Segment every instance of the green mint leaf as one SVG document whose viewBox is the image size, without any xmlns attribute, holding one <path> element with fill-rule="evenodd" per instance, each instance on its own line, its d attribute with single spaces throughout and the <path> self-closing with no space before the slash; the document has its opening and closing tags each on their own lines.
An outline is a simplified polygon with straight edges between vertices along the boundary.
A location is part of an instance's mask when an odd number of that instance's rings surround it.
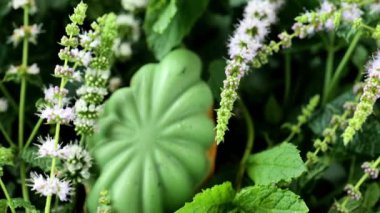
<svg viewBox="0 0 380 213">
<path fill-rule="evenodd" d="M 167 29 L 177 12 L 177 7 L 176 5 L 177 1 L 175 0 L 171 0 L 168 6 L 164 8 L 163 12 L 159 16 L 158 20 L 154 23 L 153 27 L 153 31 L 160 34 L 164 32 Z"/>
<path fill-rule="evenodd" d="M 249 177 L 257 184 L 266 185 L 274 183 L 278 183 L 280 181 L 288 181 L 299 176 L 307 170 L 299 154 L 299 150 L 294 145 L 287 143 L 282 144 L 273 148 L 250 156 L 247 163 L 247 169 Z"/>
<path fill-rule="evenodd" d="M 35 206 L 33 206 L 30 202 L 26 201 L 22 198 L 12 198 L 12 201 L 14 208 L 24 208 L 25 210 L 29 210 L 32 212 L 30 213 L 35 213 L 40 212 L 36 210 Z"/>
<path fill-rule="evenodd" d="M 288 190 L 279 189 L 274 186 L 270 186 L 256 185 L 257 186 L 248 187 L 241 190 L 236 196 L 234 203 L 238 208 L 239 212 L 250 213 L 279 213 L 277 212 L 286 213 L 303 213 L 308 212 L 308 208 L 304 202 L 299 196 Z"/>
<path fill-rule="evenodd" d="M 151 0 L 148 5 L 144 25 L 144 30 L 147 36 L 147 42 L 149 47 L 153 52 L 157 59 L 162 59 L 172 49 L 180 44 L 185 36 L 189 34 L 192 27 L 205 10 L 208 4 L 208 0 L 195 0 L 191 1 L 185 0 Z"/>
<path fill-rule="evenodd" d="M 222 212 L 226 212 L 233 207 L 232 202 L 235 196 L 235 192 L 230 182 L 226 182 L 219 185 L 214 186 L 199 193 L 194 197 L 192 202 L 186 203 L 184 207 L 183 207 L 175 212 L 177 213 L 201 212 L 215 213 Z"/>
<path fill-rule="evenodd" d="M 21 154 L 21 158 L 27 163 L 33 167 L 37 167 L 41 169 L 46 172 L 49 172 L 51 167 L 51 163 L 52 159 L 50 158 L 40 158 L 37 153 L 38 151 L 36 147 L 30 147 L 22 152 Z"/>
<path fill-rule="evenodd" d="M 369 208 L 371 208 L 375 206 L 376 204 L 380 199 L 380 188 L 378 183 L 372 183 L 370 184 L 369 184 L 364 194 L 363 206 Z"/>
<path fill-rule="evenodd" d="M 6 199 L 0 199 L 0 212 L 4 213 L 7 212 L 8 204 Z"/>
<path fill-rule="evenodd" d="M 353 101 L 355 96 L 354 95 L 351 91 L 344 93 L 332 101 L 327 104 L 321 111 L 317 112 L 315 116 L 313 116 L 313 117 L 309 123 L 309 126 L 314 133 L 318 135 L 322 135 L 323 132 L 326 127 L 330 124 L 332 116 L 335 114 L 339 115 L 343 113 L 344 109 L 343 108 L 344 103 L 348 101 Z"/>
<path fill-rule="evenodd" d="M 14 157 L 14 152 L 16 151 L 11 148 L 0 147 L 0 166 L 9 165 L 13 165 Z"/>
</svg>

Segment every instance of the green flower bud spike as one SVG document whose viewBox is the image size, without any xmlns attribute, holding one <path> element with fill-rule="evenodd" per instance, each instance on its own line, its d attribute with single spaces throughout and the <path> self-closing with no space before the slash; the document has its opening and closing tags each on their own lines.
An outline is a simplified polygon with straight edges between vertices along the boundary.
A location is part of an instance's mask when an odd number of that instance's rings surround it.
<svg viewBox="0 0 380 213">
<path fill-rule="evenodd" d="M 342 135 L 344 144 L 347 145 L 351 141 L 352 141 L 354 136 L 358 130 L 360 130 L 364 122 L 366 121 L 367 117 L 371 115 L 373 111 L 373 106 L 379 97 L 380 93 L 380 52 L 378 52 L 374 58 L 367 67 L 368 67 L 368 78 L 366 79 L 366 83 L 363 90 L 363 94 L 361 95 L 360 100 L 354 113 L 353 117 L 349 120 L 348 125 Z"/>
</svg>

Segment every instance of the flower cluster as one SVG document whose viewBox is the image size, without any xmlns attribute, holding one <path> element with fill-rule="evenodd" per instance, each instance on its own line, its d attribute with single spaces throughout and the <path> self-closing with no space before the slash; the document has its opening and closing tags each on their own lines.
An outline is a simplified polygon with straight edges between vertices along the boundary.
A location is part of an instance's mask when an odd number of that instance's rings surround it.
<svg viewBox="0 0 380 213">
<path fill-rule="evenodd" d="M 344 191 L 346 191 L 347 195 L 353 200 L 360 200 L 362 196 L 360 191 L 353 186 L 354 185 L 349 184 L 345 186 Z"/>
<path fill-rule="evenodd" d="M 59 55 L 60 59 L 64 61 L 63 66 L 57 65 L 54 71 L 54 76 L 61 79 L 60 86 L 51 86 L 44 89 L 44 102 L 39 110 L 40 117 L 46 120 L 48 124 L 57 124 L 58 127 L 62 124 L 68 124 L 75 119 L 74 109 L 68 106 L 70 100 L 66 97 L 69 91 L 64 87 L 68 81 L 78 79 L 77 75 L 75 71 L 78 61 L 77 59 L 78 55 L 72 54 L 71 50 L 77 48 L 78 44 L 79 26 L 83 24 L 87 7 L 87 5 L 82 2 L 74 9 L 74 13 L 70 17 L 71 23 L 66 26 L 66 30 L 67 36 L 63 36 L 61 40 L 61 44 L 64 48 L 61 50 Z M 54 139 L 49 136 L 44 138 L 40 137 L 38 140 L 38 157 L 46 157 L 53 158 L 51 169 L 50 177 L 46 177 L 32 172 L 30 182 L 33 190 L 42 195 L 50 197 L 53 195 L 57 195 L 62 201 L 67 201 L 69 194 L 72 189 L 69 181 L 62 179 L 60 173 L 56 171 L 55 159 L 60 159 L 64 161 L 72 160 L 72 155 L 76 153 L 75 148 L 71 147 L 79 145 L 68 145 L 63 147 L 58 141 L 59 139 L 59 129 L 61 128 L 56 128 L 55 138 Z M 87 157 L 86 165 L 77 166 L 77 169 L 83 169 L 84 174 L 88 174 L 88 169 L 91 165 L 91 160 Z M 70 67 L 68 62 L 72 62 L 74 63 L 73 67 Z M 85 175 L 79 178 L 88 178 L 89 175 Z M 82 151 L 82 155 L 87 151 Z M 50 202 L 49 198 L 46 202 Z"/>
<path fill-rule="evenodd" d="M 57 141 L 49 136 L 45 137 L 46 138 L 39 137 L 37 146 L 38 148 L 38 157 L 43 158 L 55 158 L 59 159 L 63 161 L 63 171 L 56 176 L 46 178 L 42 175 L 38 175 L 32 172 L 31 179 L 31 183 L 32 189 L 44 196 L 55 194 L 59 196 L 62 201 L 66 201 L 70 191 L 71 191 L 70 185 L 70 181 L 73 183 L 78 183 L 90 177 L 89 169 L 91 168 L 92 164 L 92 160 L 89 153 L 83 148 L 77 144 L 71 144 L 64 146 L 56 142 Z M 57 177 L 62 176 L 65 180 L 61 180 Z"/>
<path fill-rule="evenodd" d="M 352 3 L 342 3 L 336 6 L 329 1 L 325 0 L 321 4 L 320 8 L 315 11 L 307 12 L 300 16 L 296 18 L 297 22 L 291 27 L 297 37 L 301 38 L 305 38 L 306 36 L 311 35 L 317 32 L 324 31 L 331 31 L 338 27 L 342 21 L 344 25 L 344 23 L 353 22 L 360 18 L 363 13 L 358 4 Z"/>
<path fill-rule="evenodd" d="M 368 64 L 367 69 L 367 77 L 360 100 L 357 106 L 353 117 L 349 120 L 348 125 L 344 132 L 342 136 L 345 144 L 348 144 L 353 138 L 356 132 L 360 129 L 367 118 L 372 113 L 374 105 L 376 101 L 380 96 L 380 51 L 378 51 L 374 57 L 374 59 Z"/>
<path fill-rule="evenodd" d="M 256 56 L 258 51 L 262 46 L 264 40 L 269 31 L 270 24 L 274 23 L 276 19 L 275 15 L 282 3 L 282 1 L 274 1 L 250 0 L 245 9 L 243 18 L 238 25 L 234 33 L 229 42 L 228 47 L 229 59 L 227 62 L 227 66 L 225 70 L 226 77 L 221 95 L 221 100 L 220 107 L 217 111 L 216 141 L 219 143 L 224 140 L 224 134 L 227 129 L 227 125 L 230 118 L 233 105 L 237 98 L 237 90 L 241 79 L 249 70 L 250 64 Z"/>
<path fill-rule="evenodd" d="M 81 181 L 87 179 L 91 176 L 89 171 L 92 165 L 92 160 L 90 154 L 83 148 L 80 145 L 76 144 L 71 144 L 73 145 L 68 145 L 63 148 L 62 150 L 65 156 L 64 169 L 64 175 L 69 179 L 76 183 L 83 182 Z"/>
<path fill-rule="evenodd" d="M 8 101 L 4 98 L 0 98 L 0 113 L 5 112 L 8 110 Z"/>
<path fill-rule="evenodd" d="M 69 181 L 61 180 L 59 178 L 55 177 L 46 177 L 43 175 L 32 172 L 31 175 L 30 182 L 30 186 L 33 188 L 31 189 L 44 196 L 46 196 L 57 195 L 61 201 L 67 201 L 70 193 L 72 189 Z"/>
<path fill-rule="evenodd" d="M 36 44 L 37 42 L 37 36 L 42 33 L 42 25 L 40 24 L 34 24 L 30 26 L 22 26 L 18 28 L 14 29 L 14 30 L 11 36 L 9 37 L 8 42 L 11 43 L 16 47 L 24 38 L 25 37 L 27 37 L 29 42 Z"/>
<path fill-rule="evenodd" d="M 11 65 L 8 69 L 6 73 L 7 76 L 16 76 L 24 72 L 21 68 L 23 67 L 21 66 L 17 66 Z M 33 65 L 27 67 L 25 73 L 29 74 L 30 75 L 36 75 L 40 73 L 40 70 L 37 64 L 35 63 L 31 64 Z"/>
<path fill-rule="evenodd" d="M 24 25 L 14 29 L 12 35 L 8 39 L 8 43 L 12 43 L 15 48 L 20 42 L 24 41 L 25 43 L 30 42 L 37 45 L 37 39 L 38 35 L 42 33 L 42 24 L 36 24 L 28 25 L 24 23 Z M 7 71 L 4 79 L 11 80 L 19 80 L 20 76 L 27 74 L 30 75 L 35 75 L 39 74 L 40 70 L 36 63 L 29 66 L 25 64 L 19 66 L 11 65 Z M 15 9 L 23 8 L 29 11 L 35 11 L 36 9 L 35 0 L 12 0 L 12 7 Z"/>
<path fill-rule="evenodd" d="M 84 84 L 77 90 L 77 94 L 80 98 L 75 102 L 75 109 L 76 119 L 74 120 L 75 128 L 78 134 L 83 135 L 92 134 L 99 114 L 102 108 L 101 104 L 108 93 L 107 84 L 110 74 L 109 68 L 110 66 L 110 60 L 113 42 L 117 33 L 117 27 L 115 23 L 116 15 L 110 14 L 100 18 L 92 24 L 91 36 L 87 33 L 88 38 L 82 37 L 81 44 L 84 49 L 91 49 L 93 52 L 92 60 L 88 67 L 86 67 L 84 77 Z M 91 45 L 95 43 L 98 45 Z"/>
<path fill-rule="evenodd" d="M 146 7 L 148 3 L 148 0 L 125 0 L 121 1 L 123 8 L 128 11 L 133 12 L 138 9 L 141 9 Z"/>
<path fill-rule="evenodd" d="M 54 139 L 49 136 L 48 136 L 44 138 L 40 137 L 38 139 L 39 144 L 37 144 L 38 148 L 38 157 L 42 157 L 59 158 L 64 158 L 64 153 L 61 148 L 61 145 L 59 144 L 56 145 L 55 143 L 55 139 Z"/>
<path fill-rule="evenodd" d="M 323 136 L 323 140 L 319 139 L 316 139 L 313 144 L 315 151 L 313 152 L 308 152 L 307 155 L 307 160 L 305 164 L 307 165 L 311 165 L 317 162 L 318 160 L 318 155 L 320 152 L 324 153 L 328 150 L 329 146 L 336 142 L 336 134 L 339 128 L 341 128 L 347 124 L 347 120 L 346 122 L 347 117 L 353 113 L 352 109 L 356 107 L 356 102 L 345 102 L 343 108 L 344 108 L 344 112 L 343 113 L 339 115 L 335 114 L 332 116 L 328 127 L 324 130 L 322 134 Z"/>
<path fill-rule="evenodd" d="M 140 22 L 134 15 L 130 13 L 125 13 L 127 14 L 121 14 L 117 16 L 116 23 L 118 27 L 119 34 L 113 46 L 113 50 L 116 57 L 117 58 L 123 61 L 131 58 L 133 52 L 132 51 L 132 45 L 138 41 L 140 37 Z"/>
<path fill-rule="evenodd" d="M 36 3 L 35 5 L 35 0 L 12 0 L 12 8 L 16 10 L 20 8 L 24 8 L 26 6 L 30 8 L 30 13 L 34 13 L 37 12 Z"/>
<path fill-rule="evenodd" d="M 369 162 L 364 162 L 361 166 L 361 167 L 364 171 L 364 173 L 368 174 L 369 177 L 373 179 L 377 179 L 379 174 L 379 170 Z"/>
<path fill-rule="evenodd" d="M 115 77 L 111 77 L 109 80 L 109 85 L 108 87 L 109 91 L 113 92 L 117 90 L 122 84 L 122 79 L 119 77 L 113 76 Z"/>
<path fill-rule="evenodd" d="M 68 124 L 75 118 L 74 110 L 67 105 L 70 103 L 68 98 L 65 96 L 68 94 L 68 90 L 64 88 L 61 88 L 57 86 L 51 86 L 44 89 L 44 102 L 43 106 L 39 110 L 39 114 L 41 118 L 46 119 L 47 124 L 54 124 L 58 123 L 63 124 Z"/>
</svg>

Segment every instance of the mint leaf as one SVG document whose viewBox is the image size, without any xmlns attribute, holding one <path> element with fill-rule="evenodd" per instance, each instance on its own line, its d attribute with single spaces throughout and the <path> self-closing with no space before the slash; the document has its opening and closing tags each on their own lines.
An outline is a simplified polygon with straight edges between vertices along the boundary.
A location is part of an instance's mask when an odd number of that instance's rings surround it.
<svg viewBox="0 0 380 213">
<path fill-rule="evenodd" d="M 355 97 L 353 93 L 351 91 L 344 93 L 332 101 L 328 103 L 325 107 L 314 116 L 309 123 L 309 126 L 314 133 L 321 136 L 324 130 L 330 123 L 331 119 L 334 114 L 342 114 L 344 110 L 342 106 L 343 106 L 345 102 L 349 101 L 353 101 Z"/>
<path fill-rule="evenodd" d="M 171 0 L 168 6 L 164 8 L 163 12 L 159 16 L 158 20 L 154 23 L 153 27 L 153 31 L 157 33 L 163 33 L 167 28 L 175 15 L 176 15 L 177 11 L 176 0 Z"/>
<path fill-rule="evenodd" d="M 177 213 L 200 212 L 215 213 L 222 212 L 226 212 L 233 208 L 232 202 L 235 196 L 235 192 L 230 182 L 226 182 L 220 185 L 217 185 L 209 189 L 204 190 L 193 198 L 193 201 L 185 204 L 185 206 L 180 209 L 175 212 Z"/>
<path fill-rule="evenodd" d="M 372 183 L 370 184 L 369 184 L 364 194 L 363 206 L 369 208 L 371 208 L 375 206 L 376 204 L 380 199 L 380 188 L 378 183 Z"/>
<path fill-rule="evenodd" d="M 268 213 L 272 212 L 291 213 L 301 213 L 308 212 L 308 208 L 302 199 L 299 198 L 299 196 L 288 190 L 284 190 L 277 188 L 274 186 L 269 186 L 258 185 L 254 186 L 245 188 L 240 192 L 236 196 L 234 202 L 237 207 L 238 205 L 238 212 L 243 212 Z"/>
<path fill-rule="evenodd" d="M 36 147 L 31 147 L 27 149 L 21 152 L 21 158 L 26 162 L 33 167 L 37 167 L 41 169 L 46 172 L 49 172 L 50 170 L 52 158 L 42 158 L 38 157 L 38 151 Z"/>
<path fill-rule="evenodd" d="M 0 147 L 0 166 L 9 165 L 13 165 L 14 157 L 14 150 L 11 148 Z"/>
<path fill-rule="evenodd" d="M 25 210 L 29 210 L 32 212 L 30 213 L 35 213 L 40 212 L 36 210 L 35 206 L 33 206 L 30 202 L 26 201 L 22 198 L 12 198 L 12 201 L 14 208 L 24 208 Z"/>
<path fill-rule="evenodd" d="M 371 115 L 364 124 L 363 123 L 362 129 L 354 138 L 354 140 L 346 149 L 353 152 L 363 155 L 365 155 L 373 157 L 378 156 L 380 153 L 380 124 L 377 118 L 376 117 Z"/>
<path fill-rule="evenodd" d="M 153 52 L 157 59 L 162 59 L 173 48 L 179 45 L 182 41 L 184 37 L 188 34 L 195 23 L 205 10 L 208 4 L 208 0 L 195 0 L 191 1 L 185 0 L 151 0 L 148 5 L 144 24 L 144 30 L 147 36 L 147 42 L 149 47 Z"/>
<path fill-rule="evenodd" d="M 250 156 L 247 163 L 247 171 L 249 176 L 256 184 L 265 185 L 276 183 L 280 181 L 289 181 L 293 178 L 300 176 L 306 169 L 304 163 L 301 158 L 299 154 L 299 150 L 294 145 L 287 143 L 283 143 L 283 144 L 268 150 Z"/>
<path fill-rule="evenodd" d="M 8 204 L 6 199 L 0 199 L 0 212 L 6 212 L 8 207 Z"/>
</svg>

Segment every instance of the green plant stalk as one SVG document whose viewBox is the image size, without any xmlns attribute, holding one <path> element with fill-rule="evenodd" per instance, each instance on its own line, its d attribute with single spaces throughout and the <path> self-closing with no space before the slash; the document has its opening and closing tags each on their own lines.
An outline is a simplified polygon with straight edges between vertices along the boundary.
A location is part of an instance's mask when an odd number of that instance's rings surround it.
<svg viewBox="0 0 380 213">
<path fill-rule="evenodd" d="M 242 180 L 244 175 L 246 163 L 251 152 L 254 144 L 254 124 L 250 114 L 249 111 L 244 103 L 240 97 L 239 100 L 239 104 L 241 107 L 244 118 L 246 123 L 247 131 L 247 142 L 245 150 L 242 159 L 241 159 L 239 167 L 236 178 L 236 190 L 239 191 L 241 187 L 242 183 Z"/>
<path fill-rule="evenodd" d="M 342 120 L 346 120 L 349 114 L 349 112 L 347 111 L 345 111 L 342 116 L 342 118 L 341 116 Z M 335 124 L 332 129 L 333 129 L 334 134 L 335 134 L 340 125 L 339 124 Z M 315 156 L 319 154 L 318 153 L 322 150 L 319 148 L 317 148 L 313 153 Z M 311 162 L 309 159 L 305 162 L 305 166 L 309 166 Z M 327 137 L 324 137 L 323 141 L 321 142 L 323 143 L 327 143 Z"/>
<path fill-rule="evenodd" d="M 369 178 L 369 176 L 366 172 L 359 180 L 355 185 L 354 188 L 355 191 L 360 189 L 361 185 Z M 380 162 L 380 155 L 376 160 L 373 165 L 373 167 L 377 168 L 379 166 Z M 350 199 L 350 198 L 346 196 L 342 204 L 342 207 L 345 208 L 345 206 L 346 206 Z"/>
<path fill-rule="evenodd" d="M 286 139 L 282 141 L 282 143 L 289 142 L 290 142 L 290 141 L 296 134 L 296 132 L 295 131 L 291 131 L 291 132 Z M 301 128 L 301 125 L 297 124 L 297 129 Z"/>
<path fill-rule="evenodd" d="M 328 86 L 324 98 L 325 96 L 325 101 L 328 101 L 330 94 L 331 96 L 331 90 L 332 92 L 335 88 L 340 79 L 345 66 L 346 66 L 349 60 L 359 41 L 362 35 L 362 33 L 360 30 L 354 37 L 348 48 L 338 66 L 335 72 L 329 85 Z"/>
<path fill-rule="evenodd" d="M 1 91 L 9 102 L 12 107 L 13 107 L 15 111 L 18 111 L 18 107 L 14 99 L 10 94 L 6 87 L 4 85 L 2 81 L 0 81 L 0 89 Z"/>
<path fill-rule="evenodd" d="M 41 118 L 40 117 L 37 123 L 34 127 L 31 134 L 30 135 L 26 143 L 25 142 L 25 146 L 23 148 L 24 152 L 27 149 L 35 137 L 38 132 L 39 129 L 43 122 L 43 119 Z"/>
<path fill-rule="evenodd" d="M 0 130 L 2 133 L 6 141 L 11 147 L 15 147 L 16 146 L 11 139 L 7 132 L 6 132 L 2 123 L 0 123 Z"/>
<path fill-rule="evenodd" d="M 86 135 L 81 135 L 80 142 L 79 144 L 82 146 L 84 146 L 84 142 L 85 142 Z"/>
<path fill-rule="evenodd" d="M 10 196 L 9 195 L 9 194 L 6 188 L 4 183 L 3 182 L 1 178 L 0 179 L 0 185 L 3 191 L 8 203 L 9 208 L 10 208 L 12 213 L 15 213 L 16 212 L 13 206 L 13 204 Z"/>
<path fill-rule="evenodd" d="M 291 82 L 291 54 L 288 50 L 288 52 L 285 52 L 285 85 L 284 98 L 284 102 L 285 106 L 289 101 L 289 98 Z"/>
<path fill-rule="evenodd" d="M 22 61 L 21 76 L 20 102 L 18 103 L 20 104 L 19 109 L 19 123 L 18 140 L 19 152 L 21 152 L 23 147 L 24 137 L 24 132 L 25 112 L 25 108 L 26 88 L 27 84 L 26 79 L 26 75 L 28 60 L 28 37 L 26 34 L 23 39 Z M 20 172 L 22 192 L 23 198 L 25 201 L 29 201 L 29 196 L 26 183 L 26 171 L 25 162 L 21 160 L 20 165 Z M 29 8 L 28 6 L 24 6 L 23 11 L 24 11 L 23 20 L 24 24 L 24 28 L 29 27 Z M 28 209 L 27 212 L 29 212 Z"/>
<path fill-rule="evenodd" d="M 55 142 L 55 148 L 59 147 L 58 146 L 59 141 L 60 131 L 61 124 L 59 122 L 56 124 L 55 133 L 55 138 L 54 136 Z M 45 209 L 45 213 L 50 213 L 52 197 L 52 195 L 48 195 L 46 199 Z M 54 156 L 52 159 L 50 174 L 50 178 L 53 178 L 56 168 L 56 162 L 57 160 Z M 66 81 L 63 77 L 61 80 L 60 87 L 60 91 L 63 89 L 66 83 Z M 58 106 L 61 107 L 62 103 L 62 97 L 59 97 L 58 102 Z M 67 61 L 65 61 L 65 68 L 67 65 Z"/>
<path fill-rule="evenodd" d="M 334 65 L 335 48 L 334 45 L 335 35 L 336 34 L 332 33 L 330 35 L 330 43 L 328 47 L 327 48 L 327 59 L 325 75 L 324 82 L 323 92 L 323 96 L 322 105 L 325 105 L 328 99 L 328 92 L 331 79 Z"/>
<path fill-rule="evenodd" d="M 26 80 L 24 76 L 23 76 L 21 80 L 21 84 L 20 99 L 19 118 L 19 130 L 18 135 L 19 133 L 18 142 L 19 150 L 22 150 L 23 146 L 24 136 L 24 130 L 25 112 L 25 107 L 26 89 Z"/>
</svg>

